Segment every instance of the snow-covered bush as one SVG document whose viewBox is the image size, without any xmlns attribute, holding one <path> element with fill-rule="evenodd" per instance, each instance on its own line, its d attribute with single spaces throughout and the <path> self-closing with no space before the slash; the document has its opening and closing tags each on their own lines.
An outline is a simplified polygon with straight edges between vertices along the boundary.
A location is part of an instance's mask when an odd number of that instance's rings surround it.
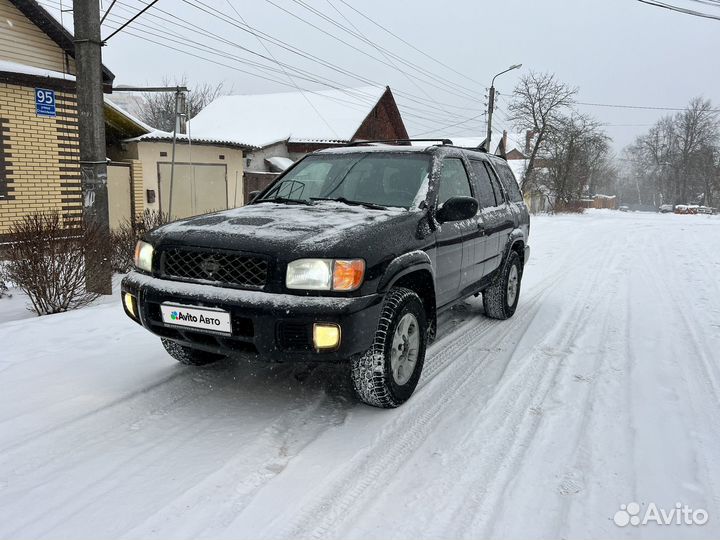
<svg viewBox="0 0 720 540">
<path fill-rule="evenodd" d="M 6 278 L 27 294 L 34 310 L 39 315 L 52 314 L 82 307 L 96 299 L 100 295 L 86 290 L 86 279 L 92 270 L 86 266 L 86 255 L 92 251 L 100 249 L 107 240 L 106 236 L 95 229 L 81 228 L 69 229 L 65 227 L 58 213 L 36 213 L 25 217 L 12 225 L 5 269 Z"/>
<path fill-rule="evenodd" d="M 145 233 L 169 221 L 168 215 L 162 212 L 146 209 L 141 218 L 134 221 L 125 220 L 117 230 L 111 232 L 112 252 L 111 261 L 111 265 L 114 272 L 125 273 L 131 270 L 133 263 L 134 250 L 137 242 Z"/>
</svg>

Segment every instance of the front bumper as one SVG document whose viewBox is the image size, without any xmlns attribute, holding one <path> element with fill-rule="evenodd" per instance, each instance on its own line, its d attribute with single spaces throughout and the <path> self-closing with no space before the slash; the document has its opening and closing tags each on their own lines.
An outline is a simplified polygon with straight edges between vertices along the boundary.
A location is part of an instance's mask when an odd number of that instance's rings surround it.
<svg viewBox="0 0 720 540">
<path fill-rule="evenodd" d="M 122 280 L 122 292 L 131 294 L 136 298 L 139 321 L 124 309 L 130 317 L 155 334 L 194 348 L 232 356 L 244 352 L 258 353 L 263 359 L 276 362 L 309 361 L 326 361 L 335 362 L 346 359 L 369 348 L 372 343 L 379 319 L 383 298 L 380 294 L 349 298 L 306 296 L 234 289 L 164 280 L 136 272 L 132 272 Z M 159 306 L 165 302 L 197 307 L 220 308 L 231 313 L 232 335 L 226 335 L 163 324 Z M 314 322 L 338 324 L 341 328 L 341 344 L 334 351 L 315 351 L 312 345 L 312 326 Z"/>
</svg>

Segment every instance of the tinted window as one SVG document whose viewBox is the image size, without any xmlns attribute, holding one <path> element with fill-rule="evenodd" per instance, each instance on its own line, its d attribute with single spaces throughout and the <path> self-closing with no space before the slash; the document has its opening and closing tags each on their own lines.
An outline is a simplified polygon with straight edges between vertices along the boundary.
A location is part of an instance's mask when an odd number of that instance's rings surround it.
<svg viewBox="0 0 720 540">
<path fill-rule="evenodd" d="M 492 186 L 490 177 L 482 161 L 471 160 L 472 167 L 477 182 L 477 186 L 479 190 L 478 195 L 479 203 L 482 208 L 492 207 L 496 205 L 496 201 Z"/>
<path fill-rule="evenodd" d="M 491 180 L 491 184 L 495 195 L 497 205 L 502 205 L 505 201 L 505 197 L 499 183 L 499 181 L 495 173 L 489 164 L 484 163 Z"/>
<path fill-rule="evenodd" d="M 503 163 L 496 164 L 496 171 L 497 169 L 501 181 L 511 201 L 516 202 L 522 202 L 523 200 L 518 184 L 512 171 L 509 166 Z"/>
<path fill-rule="evenodd" d="M 472 196 L 471 190 L 468 177 L 462 161 L 456 158 L 449 158 L 444 161 L 440 181 L 438 200 L 439 206 L 452 197 L 467 196 Z"/>
</svg>

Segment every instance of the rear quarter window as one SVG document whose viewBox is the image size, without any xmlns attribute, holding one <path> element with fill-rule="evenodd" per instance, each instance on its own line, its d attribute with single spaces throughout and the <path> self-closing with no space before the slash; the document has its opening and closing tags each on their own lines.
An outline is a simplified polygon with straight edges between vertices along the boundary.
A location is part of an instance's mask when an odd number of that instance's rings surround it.
<svg viewBox="0 0 720 540">
<path fill-rule="evenodd" d="M 522 202 L 523 198 L 516 179 L 512 171 L 506 163 L 494 163 L 495 168 L 498 173 L 500 181 L 501 181 L 511 202 Z"/>
</svg>

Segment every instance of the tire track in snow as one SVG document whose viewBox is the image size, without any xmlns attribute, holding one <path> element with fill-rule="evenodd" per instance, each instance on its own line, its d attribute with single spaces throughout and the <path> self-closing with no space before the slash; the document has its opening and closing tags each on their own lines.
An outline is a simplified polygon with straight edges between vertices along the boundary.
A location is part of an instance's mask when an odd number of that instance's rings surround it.
<svg viewBox="0 0 720 540">
<path fill-rule="evenodd" d="M 470 328 L 451 334 L 453 342 L 433 356 L 432 362 L 440 366 L 439 372 L 450 364 L 457 367 L 454 372 L 447 374 L 445 386 L 429 387 L 417 393 L 407 409 L 399 409 L 400 416 L 372 442 L 372 447 L 359 456 L 352 465 L 346 468 L 314 497 L 314 501 L 300 509 L 299 514 L 287 524 L 283 522 L 279 531 L 264 531 L 264 536 L 293 538 L 304 537 L 322 538 L 332 534 L 332 529 L 355 513 L 358 503 L 362 502 L 362 496 L 378 479 L 384 472 L 399 468 L 406 459 L 407 455 L 420 445 L 431 429 L 433 420 L 442 412 L 462 393 L 475 394 L 468 387 L 472 385 L 494 351 L 508 336 L 529 325 L 541 307 L 541 299 L 550 292 L 544 285 L 553 283 L 558 286 L 557 276 L 552 275 L 538 283 L 539 290 L 522 304 L 522 311 L 507 321 L 492 321 L 482 320 Z M 471 361 L 459 362 L 458 356 L 466 352 L 469 347 L 481 337 L 486 337 L 489 341 L 481 358 L 475 358 Z"/>
<path fill-rule="evenodd" d="M 612 250 L 609 243 L 601 253 L 595 252 L 601 261 L 593 267 L 594 274 L 591 279 L 585 281 L 574 295 L 572 304 L 555 323 L 553 331 L 537 344 L 523 365 L 515 365 L 509 379 L 500 381 L 498 387 L 483 408 L 488 422 L 479 424 L 459 447 L 469 452 L 479 447 L 481 451 L 473 457 L 482 461 L 479 455 L 486 456 L 484 468 L 471 470 L 469 475 L 464 475 L 462 484 L 467 487 L 468 498 L 454 496 L 451 500 L 462 501 L 441 528 L 452 537 L 488 537 L 494 524 L 493 519 L 501 505 L 506 488 L 516 473 L 542 421 L 543 405 L 556 387 L 561 372 L 567 368 L 564 361 L 578 336 L 582 333 L 591 314 L 587 311 L 604 293 L 599 286 L 606 268 L 612 259 Z M 485 439 L 487 433 L 493 434 L 490 440 Z"/>
</svg>

